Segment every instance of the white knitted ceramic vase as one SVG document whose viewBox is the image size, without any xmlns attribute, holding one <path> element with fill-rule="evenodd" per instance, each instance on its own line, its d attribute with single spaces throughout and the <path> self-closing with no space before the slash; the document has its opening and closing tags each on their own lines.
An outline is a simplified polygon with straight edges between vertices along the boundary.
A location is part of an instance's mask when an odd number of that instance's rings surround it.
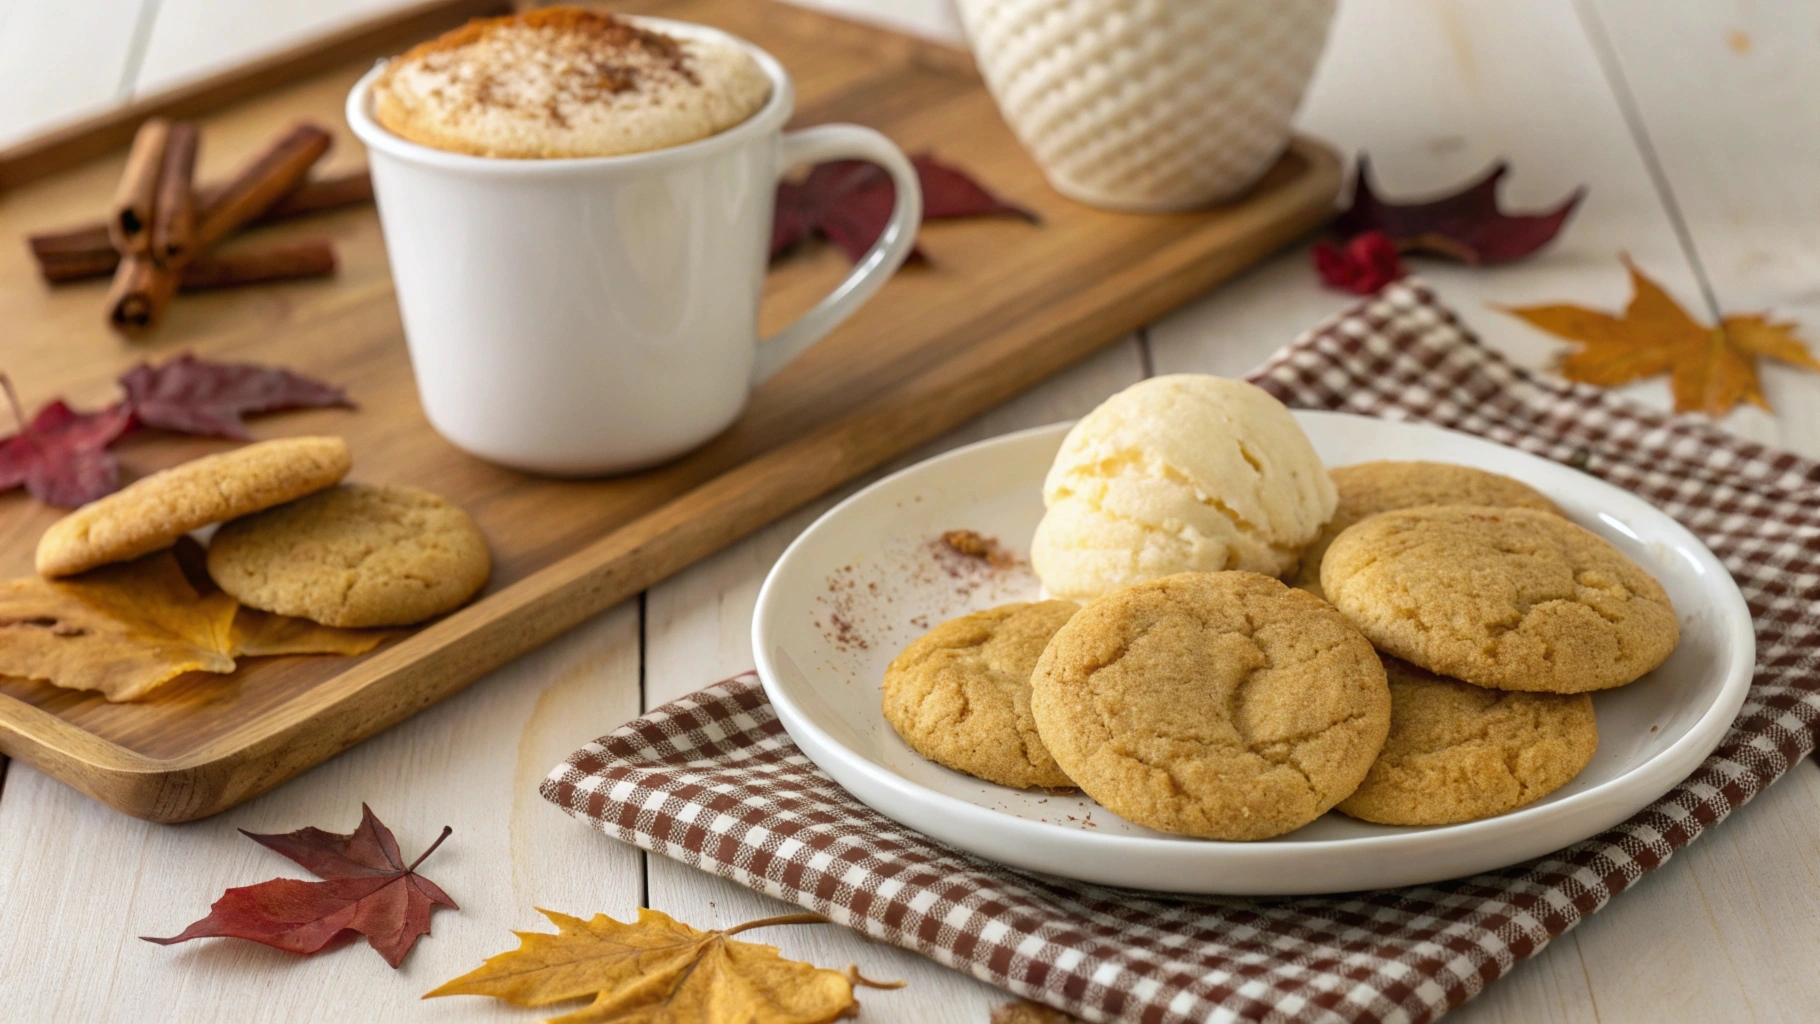
<svg viewBox="0 0 1820 1024">
<path fill-rule="evenodd" d="M 1268 169 L 1288 142 L 1292 118 L 1325 43 L 1336 0 L 957 0 L 980 69 L 1006 120 L 1058 190 L 1081 202 L 1124 211 L 1167 211 L 1217 203 L 1239 195 Z"/>
</svg>

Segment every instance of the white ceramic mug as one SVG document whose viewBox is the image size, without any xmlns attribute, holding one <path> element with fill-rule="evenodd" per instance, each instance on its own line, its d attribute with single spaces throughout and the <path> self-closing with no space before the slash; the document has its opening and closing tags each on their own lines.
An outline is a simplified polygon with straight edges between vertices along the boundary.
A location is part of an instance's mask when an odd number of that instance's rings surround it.
<svg viewBox="0 0 1820 1024">
<path fill-rule="evenodd" d="M 578 476 L 624 472 L 670 459 L 713 437 L 738 418 L 752 390 L 869 300 L 909 254 L 921 217 L 921 198 L 912 164 L 885 136 L 868 128 L 836 124 L 783 133 L 794 104 L 791 79 L 773 56 L 714 29 L 657 19 L 638 20 L 670 35 L 716 36 L 746 46 L 772 81 L 770 100 L 746 121 L 718 134 L 677 147 L 631 155 L 572 159 L 493 159 L 441 151 L 396 137 L 372 119 L 369 92 L 379 68 L 357 82 L 347 101 L 346 120 L 367 147 L 381 221 L 419 393 L 430 423 L 450 442 L 483 459 L 535 472 Z M 836 289 L 798 321 L 760 341 L 757 326 L 778 177 L 795 165 L 848 158 L 870 161 L 888 171 L 896 186 L 895 206 L 885 232 Z"/>
</svg>

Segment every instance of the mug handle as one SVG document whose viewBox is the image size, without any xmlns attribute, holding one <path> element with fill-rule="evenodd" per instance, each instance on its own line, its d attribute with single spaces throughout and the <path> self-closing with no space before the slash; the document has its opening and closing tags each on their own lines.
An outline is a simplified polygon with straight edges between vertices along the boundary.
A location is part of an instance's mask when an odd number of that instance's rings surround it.
<svg viewBox="0 0 1820 1024">
<path fill-rule="evenodd" d="M 769 379 L 812 344 L 826 335 L 871 298 L 906 259 L 914 245 L 922 217 L 922 197 L 914 167 L 902 151 L 883 134 L 858 125 L 837 124 L 814 127 L 782 135 L 779 174 L 797 166 L 837 159 L 859 159 L 881 166 L 892 178 L 895 188 L 895 203 L 885 230 L 837 287 L 810 310 L 786 328 L 759 342 L 751 380 L 754 387 Z"/>
</svg>

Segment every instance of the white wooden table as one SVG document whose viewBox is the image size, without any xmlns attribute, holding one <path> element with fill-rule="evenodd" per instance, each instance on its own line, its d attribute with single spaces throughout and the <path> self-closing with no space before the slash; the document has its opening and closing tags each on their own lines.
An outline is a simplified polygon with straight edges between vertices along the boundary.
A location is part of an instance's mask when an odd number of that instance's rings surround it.
<svg viewBox="0 0 1820 1024">
<path fill-rule="evenodd" d="M 537 781 L 570 749 L 651 707 L 751 665 L 747 626 L 758 586 L 771 561 L 831 497 L 669 580 L 407 722 L 252 802 L 201 823 L 169 828 L 126 818 L 19 764 L 0 788 L 0 1015 L 9 1020 L 100 1021 L 535 1020 L 539 1014 L 472 997 L 419 1003 L 419 994 L 515 944 L 508 929 L 544 929 L 533 906 L 628 917 L 641 902 L 705 928 L 778 912 L 781 906 L 737 886 L 602 838 L 537 797 Z M 1307 131 L 1372 156 L 1384 189 L 1398 196 L 1451 185 L 1503 155 L 1514 162 L 1509 199 L 1540 206 L 1585 183 L 1591 194 L 1559 245 L 1521 265 L 1491 271 L 1424 265 L 1420 269 L 1490 342 L 1526 364 L 1545 364 L 1555 344 L 1484 304 L 1569 300 L 1616 308 L 1628 294 L 1616 254 L 1627 252 L 1700 315 L 1770 309 L 1801 320 L 1820 341 L 1820 2 L 1667 4 L 1645 0 L 1344 0 L 1332 44 L 1300 118 Z M 1820 1003 L 1820 773 L 1809 763 L 1451 1018 L 1470 1021 L 1815 1020 Z M 197 72 L 384 1 L 85 0 L 79 4 L 0 4 L 0 137 Z M 455 834 L 425 867 L 458 900 L 397 973 L 359 946 L 307 960 L 241 941 L 154 947 L 135 936 L 176 933 L 227 887 L 300 872 L 235 832 L 352 827 L 366 799 L 414 852 L 450 823 Z M 1347 299 L 1320 289 L 1299 247 L 958 431 L 916 456 L 1013 429 L 1079 415 L 1111 393 L 1153 372 L 1241 373 Z M 910 981 L 903 992 L 864 993 L 864 1021 L 981 1021 L 1006 994 L 911 955 L 827 926 L 759 933 L 791 956 Z M 1747 410 L 1726 422 L 1741 434 L 1820 456 L 1820 379 L 1770 368 L 1765 385 L 1777 416 Z M 944 36 L 957 32 L 944 0 L 817 0 Z M 1665 405 L 1666 389 L 1656 383 L 1632 389 L 1643 400 Z"/>
</svg>

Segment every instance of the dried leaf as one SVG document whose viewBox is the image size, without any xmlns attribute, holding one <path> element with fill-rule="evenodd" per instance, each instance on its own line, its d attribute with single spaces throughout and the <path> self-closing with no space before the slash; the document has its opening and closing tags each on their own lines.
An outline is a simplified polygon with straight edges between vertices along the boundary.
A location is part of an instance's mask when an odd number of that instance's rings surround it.
<svg viewBox="0 0 1820 1024">
<path fill-rule="evenodd" d="M 109 701 L 135 701 L 186 672 L 232 673 L 238 656 L 365 653 L 392 634 L 385 631 L 341 629 L 237 606 L 233 598 L 215 589 L 200 590 L 181 567 L 181 546 L 52 582 L 35 576 L 0 583 L 0 674 L 43 681 L 65 688 L 98 691 Z"/>
<path fill-rule="evenodd" d="M 1820 372 L 1820 362 L 1794 335 L 1794 323 L 1773 321 L 1763 315 L 1725 316 L 1716 328 L 1700 324 L 1626 257 L 1622 258 L 1631 278 L 1634 295 L 1621 317 L 1568 304 L 1499 308 L 1543 330 L 1578 344 L 1561 358 L 1558 369 L 1571 380 L 1609 387 L 1669 372 L 1676 412 L 1696 411 L 1720 417 L 1743 401 L 1768 409 L 1756 371 L 1755 357 L 1763 356 Z"/>
<path fill-rule="evenodd" d="M 781 182 L 777 190 L 771 247 L 772 258 L 817 235 L 825 237 L 856 263 L 884 231 L 895 201 L 895 189 L 890 178 L 879 166 L 859 161 L 836 161 L 815 165 L 801 183 Z M 923 220 L 984 216 L 1013 216 L 1037 223 L 1036 214 L 996 197 L 962 171 L 925 154 L 912 158 L 923 196 Z"/>
<path fill-rule="evenodd" d="M 248 438 L 243 416 L 302 408 L 352 405 L 343 389 L 278 367 L 202 360 L 187 352 L 156 367 L 141 362 L 118 379 L 127 396 L 126 401 L 142 424 L 176 432 L 244 440 Z"/>
<path fill-rule="evenodd" d="M 1470 264 L 1496 264 L 1521 259 L 1540 249 L 1557 235 L 1585 195 L 1585 188 L 1577 189 L 1553 210 L 1533 215 L 1506 214 L 1497 207 L 1496 187 L 1509 169 L 1507 162 L 1497 162 L 1482 178 L 1452 194 L 1426 202 L 1392 203 L 1379 198 L 1372 186 L 1368 159 L 1362 154 L 1357 161 L 1351 206 L 1336 220 L 1336 228 L 1347 237 L 1370 231 L 1383 231 L 1402 252 L 1418 251 L 1445 256 Z"/>
<path fill-rule="evenodd" d="M 653 909 L 640 908 L 637 923 L 623 923 L 598 913 L 590 921 L 539 909 L 558 929 L 557 933 L 519 932 L 520 947 L 490 958 L 481 967 L 426 994 L 425 998 L 460 994 L 487 995 L 521 1006 L 543 1006 L 568 1000 L 593 998 L 588 1006 L 550 1020 L 550 1024 L 647 1021 L 669 1024 L 717 1024 L 726 1020 L 760 1024 L 823 1024 L 847 1013 L 854 1004 L 854 984 L 869 984 L 854 971 L 843 973 L 781 958 L 776 947 L 730 939 L 740 931 L 775 924 L 826 922 L 820 915 L 802 914 L 756 921 L 723 931 L 702 932 Z"/>
<path fill-rule="evenodd" d="M 1342 248 L 1325 241 L 1316 243 L 1312 251 L 1316 269 L 1325 284 L 1357 295 L 1370 295 L 1406 274 L 1393 243 L 1382 231 L 1368 231 L 1354 237 Z"/>
<path fill-rule="evenodd" d="M 441 888 L 414 871 L 453 832 L 449 826 L 410 866 L 403 862 L 393 833 L 363 803 L 361 823 L 353 833 L 342 836 L 311 827 L 285 834 L 243 834 L 302 865 L 324 881 L 279 878 L 248 887 L 230 888 L 211 907 L 211 913 L 172 938 L 141 937 L 162 946 L 203 937 L 240 937 L 299 954 L 315 954 L 351 932 L 367 936 L 370 945 L 396 969 L 420 937 L 430 932 L 430 917 L 435 905 L 460 909 Z"/>
<path fill-rule="evenodd" d="M 119 465 L 107 447 L 133 426 L 132 413 L 121 403 L 93 413 L 79 413 L 59 399 L 42 407 L 28 424 L 9 379 L 0 373 L 0 381 L 20 430 L 0 442 L 0 492 L 22 485 L 38 500 L 59 507 L 75 507 L 114 491 L 119 485 Z"/>
<path fill-rule="evenodd" d="M 137 700 L 162 684 L 189 671 L 224 673 L 234 671 L 230 636 L 237 603 L 223 593 L 201 597 L 184 576 L 174 556 L 166 550 L 55 582 L 32 577 L 0 583 L 0 674 L 44 681 L 64 688 L 99 691 L 109 701 Z"/>
<path fill-rule="evenodd" d="M 156 367 L 141 363 L 118 380 L 128 397 L 96 413 L 78 412 L 59 399 L 46 404 L 28 425 L 9 379 L 0 373 L 0 381 L 20 430 L 0 442 L 0 493 L 23 484 L 33 496 L 50 505 L 74 508 L 119 489 L 119 464 L 109 448 L 139 423 L 175 432 L 247 440 L 243 416 L 298 408 L 352 405 L 342 389 L 280 368 L 208 361 L 185 354 Z"/>
</svg>

